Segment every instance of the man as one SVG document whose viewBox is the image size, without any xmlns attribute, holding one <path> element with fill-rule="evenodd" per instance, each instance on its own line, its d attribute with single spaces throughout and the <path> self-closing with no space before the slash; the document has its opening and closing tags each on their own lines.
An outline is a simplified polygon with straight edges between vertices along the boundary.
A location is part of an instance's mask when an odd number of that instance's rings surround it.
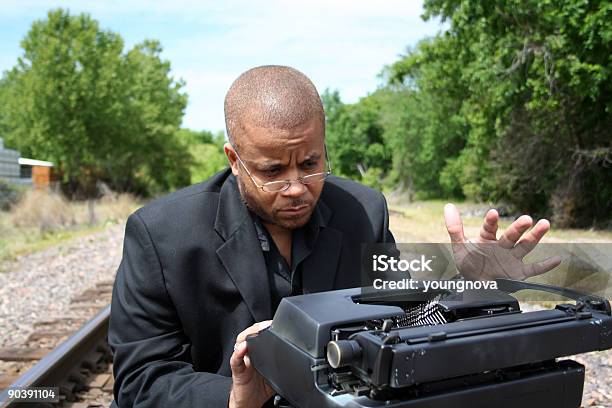
<svg viewBox="0 0 612 408">
<path fill-rule="evenodd" d="M 380 193 L 354 182 L 330 175 L 330 165 L 325 144 L 325 118 L 318 92 L 306 76 L 290 67 L 264 66 L 246 71 L 232 85 L 224 101 L 228 141 L 224 148 L 231 167 L 204 182 L 174 193 L 151 203 L 131 215 L 126 226 L 123 257 L 114 286 L 109 333 L 109 342 L 114 352 L 115 402 L 120 407 L 262 407 L 274 393 L 251 367 L 245 337 L 267 327 L 282 296 L 360 286 L 360 250 L 363 243 L 393 242 L 385 199 Z M 531 224 L 531 219 L 524 216 L 513 223 L 498 242 L 500 246 L 512 248 Z M 459 212 L 450 204 L 444 211 L 451 240 L 457 244 L 465 242 Z M 491 210 L 486 216 L 479 239 L 496 243 L 497 213 Z M 540 221 L 520 242 L 534 246 L 549 228 L 547 221 Z M 469 262 L 474 255 L 469 252 L 462 257 Z"/>
</svg>

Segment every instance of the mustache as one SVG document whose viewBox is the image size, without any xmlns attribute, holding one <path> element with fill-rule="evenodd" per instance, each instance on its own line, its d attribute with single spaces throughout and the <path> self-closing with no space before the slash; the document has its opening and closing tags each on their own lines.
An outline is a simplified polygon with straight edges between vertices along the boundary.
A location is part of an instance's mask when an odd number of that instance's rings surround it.
<svg viewBox="0 0 612 408">
<path fill-rule="evenodd" d="M 291 205 L 287 206 L 292 208 L 294 207 L 297 207 L 311 204 L 310 201 L 305 200 L 301 199 L 294 199 L 291 201 Z"/>
</svg>

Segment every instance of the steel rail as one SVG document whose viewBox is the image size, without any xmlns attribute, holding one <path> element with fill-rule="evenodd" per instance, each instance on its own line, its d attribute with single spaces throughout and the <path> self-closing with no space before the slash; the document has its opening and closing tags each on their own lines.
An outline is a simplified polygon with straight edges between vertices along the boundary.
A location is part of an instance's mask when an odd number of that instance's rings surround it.
<svg viewBox="0 0 612 408">
<path fill-rule="evenodd" d="M 110 304 L 86 323 L 75 333 L 54 349 L 31 368 L 13 382 L 10 387 L 22 388 L 47 386 L 52 387 L 59 387 L 90 353 L 97 351 L 98 347 L 106 341 L 110 311 Z M 4 391 L 0 396 L 0 408 L 17 406 L 17 403 L 12 403 Z M 33 405 L 24 403 L 24 407 Z"/>
</svg>

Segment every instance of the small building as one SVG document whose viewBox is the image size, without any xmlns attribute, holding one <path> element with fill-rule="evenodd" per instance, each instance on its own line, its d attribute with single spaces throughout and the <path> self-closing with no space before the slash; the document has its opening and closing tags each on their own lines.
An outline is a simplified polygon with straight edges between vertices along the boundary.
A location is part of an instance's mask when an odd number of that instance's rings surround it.
<svg viewBox="0 0 612 408">
<path fill-rule="evenodd" d="M 49 188 L 57 179 L 52 162 L 38 160 L 20 157 L 20 153 L 16 150 L 4 148 L 3 140 L 0 137 L 0 178 L 14 184 L 32 186 L 36 188 Z"/>
<path fill-rule="evenodd" d="M 18 162 L 20 167 L 20 178 L 23 180 L 29 180 L 35 188 L 47 188 L 51 187 L 53 182 L 57 181 L 53 169 L 53 163 L 51 162 L 25 158 L 19 158 Z"/>
<path fill-rule="evenodd" d="M 0 178 L 12 183 L 19 184 L 23 184 L 23 180 L 21 179 L 21 175 L 19 162 L 20 154 L 18 151 L 12 149 L 8 149 L 4 147 L 3 139 L 0 137 Z"/>
</svg>

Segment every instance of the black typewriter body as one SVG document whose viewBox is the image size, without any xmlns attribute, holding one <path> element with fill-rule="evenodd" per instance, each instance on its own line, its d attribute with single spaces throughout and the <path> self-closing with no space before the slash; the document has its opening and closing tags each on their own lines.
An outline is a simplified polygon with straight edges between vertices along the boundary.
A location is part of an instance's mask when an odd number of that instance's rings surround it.
<svg viewBox="0 0 612 408">
<path fill-rule="evenodd" d="M 441 291 L 428 293 L 426 299 L 421 291 L 415 290 L 413 296 L 405 291 L 365 292 L 359 288 L 303 295 L 283 299 L 269 328 L 247 339 L 250 358 L 254 366 L 283 399 L 282 404 L 298 408 L 315 407 L 387 407 L 391 408 L 486 407 L 580 407 L 584 380 L 584 366 L 572 360 L 558 358 L 612 347 L 612 319 L 607 299 L 540 285 L 498 279 L 499 290 L 453 292 Z M 553 309 L 522 313 L 517 299 L 509 294 L 526 286 L 531 289 L 561 292 L 576 302 L 560 304 Z"/>
</svg>

